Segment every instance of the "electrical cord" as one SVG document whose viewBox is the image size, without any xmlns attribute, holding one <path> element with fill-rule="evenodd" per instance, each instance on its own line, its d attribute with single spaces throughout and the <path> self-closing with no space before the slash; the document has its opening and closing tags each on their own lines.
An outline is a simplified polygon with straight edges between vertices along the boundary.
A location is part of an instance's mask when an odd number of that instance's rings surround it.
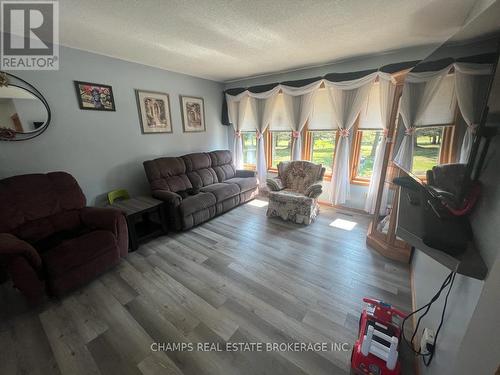
<svg viewBox="0 0 500 375">
<path fill-rule="evenodd" d="M 403 339 L 412 352 L 417 356 L 422 357 L 425 365 L 429 366 L 432 361 L 434 354 L 439 333 L 443 324 L 449 295 L 455 279 L 456 274 L 453 270 L 444 280 L 440 288 L 427 304 L 412 312 L 405 317 L 402 322 L 402 335 Z M 440 296 L 444 289 L 449 286 L 447 291 L 439 325 L 431 349 L 426 353 L 422 353 L 420 349 L 416 350 L 414 348 L 414 339 L 418 331 L 422 319 L 426 316 L 434 302 L 439 299 Z M 417 314 L 424 309 L 426 310 L 419 317 L 411 338 L 409 342 L 406 337 L 405 332 L 405 323 L 410 317 Z"/>
<path fill-rule="evenodd" d="M 449 294 L 450 294 L 455 279 L 456 273 L 453 272 L 453 274 L 450 285 L 445 297 L 445 300 L 441 316 L 441 320 L 435 335 L 433 346 L 432 350 L 430 351 L 431 355 L 430 354 L 429 358 L 427 362 L 423 357 L 423 361 L 426 367 L 428 367 L 432 361 L 435 352 L 437 340 L 444 321 L 444 318 L 447 306 Z"/>
</svg>

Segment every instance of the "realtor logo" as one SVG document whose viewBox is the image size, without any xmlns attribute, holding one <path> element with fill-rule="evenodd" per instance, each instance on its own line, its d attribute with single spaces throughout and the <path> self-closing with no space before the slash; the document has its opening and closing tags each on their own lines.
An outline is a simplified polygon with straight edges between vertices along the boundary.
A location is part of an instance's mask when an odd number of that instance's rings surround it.
<svg viewBox="0 0 500 375">
<path fill-rule="evenodd" d="M 0 69 L 7 70 L 59 70 L 59 10 L 57 1 L 1 1 L 1 36 Z"/>
</svg>

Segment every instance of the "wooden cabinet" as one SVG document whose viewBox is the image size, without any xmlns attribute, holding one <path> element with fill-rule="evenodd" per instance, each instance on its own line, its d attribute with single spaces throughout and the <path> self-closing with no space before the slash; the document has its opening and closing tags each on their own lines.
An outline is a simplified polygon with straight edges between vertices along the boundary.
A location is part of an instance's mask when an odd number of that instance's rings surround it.
<svg viewBox="0 0 500 375">
<path fill-rule="evenodd" d="M 394 103 L 391 115 L 391 124 L 388 132 L 387 145 L 385 151 L 382 171 L 379 185 L 377 193 L 375 213 L 369 226 L 366 241 L 367 245 L 388 258 L 403 262 L 409 262 L 411 253 L 411 246 L 401 239 L 396 236 L 396 230 L 399 195 L 400 193 L 400 187 L 392 183 L 393 179 L 403 173 L 392 162 L 395 135 L 397 130 L 397 120 L 399 101 L 402 91 L 404 79 L 406 72 L 402 72 L 394 75 L 397 81 L 397 86 L 395 92 L 396 99 Z"/>
</svg>

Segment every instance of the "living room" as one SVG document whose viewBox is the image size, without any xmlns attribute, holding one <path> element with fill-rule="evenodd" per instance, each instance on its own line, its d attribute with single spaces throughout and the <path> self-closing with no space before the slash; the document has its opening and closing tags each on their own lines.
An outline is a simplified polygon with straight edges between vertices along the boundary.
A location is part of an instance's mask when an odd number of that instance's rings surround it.
<svg viewBox="0 0 500 375">
<path fill-rule="evenodd" d="M 2 1 L 0 95 L 0 374 L 276 374 L 493 374 L 499 371 L 500 346 L 498 328 L 500 260 L 498 256 L 499 192 L 499 78 L 500 2 L 488 0 L 311 2 L 279 1 L 239 2 L 229 1 Z"/>
</svg>

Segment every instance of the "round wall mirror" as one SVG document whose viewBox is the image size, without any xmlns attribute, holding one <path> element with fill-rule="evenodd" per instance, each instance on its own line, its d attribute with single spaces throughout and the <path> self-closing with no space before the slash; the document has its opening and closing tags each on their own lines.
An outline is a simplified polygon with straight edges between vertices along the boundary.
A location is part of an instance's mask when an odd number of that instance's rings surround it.
<svg viewBox="0 0 500 375">
<path fill-rule="evenodd" d="M 39 91 L 27 82 L 17 77 L 7 73 L 0 73 L 0 140 L 7 141 L 19 141 L 33 138 L 41 134 L 49 125 L 51 116 L 50 109 L 45 99 Z"/>
</svg>

